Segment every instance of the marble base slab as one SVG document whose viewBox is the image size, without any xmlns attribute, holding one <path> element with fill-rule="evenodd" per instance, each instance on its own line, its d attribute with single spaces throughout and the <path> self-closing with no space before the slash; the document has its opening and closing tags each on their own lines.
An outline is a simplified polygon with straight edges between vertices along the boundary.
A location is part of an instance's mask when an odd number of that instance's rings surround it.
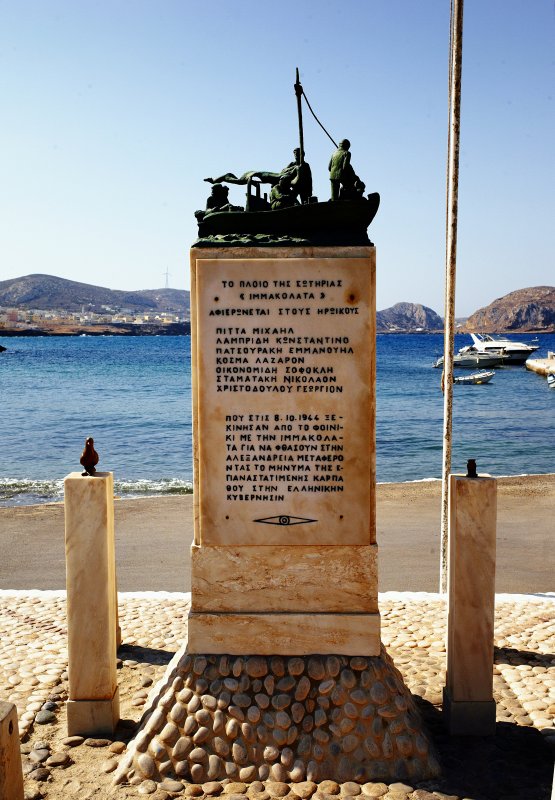
<svg viewBox="0 0 555 800">
<path fill-rule="evenodd" d="M 378 612 L 377 545 L 312 547 L 273 546 L 215 547 L 191 545 L 192 610 L 196 612 L 316 612 L 360 612 L 373 613 Z"/>
<path fill-rule="evenodd" d="M 0 701 L 0 798 L 7 800 L 23 800 L 24 792 L 18 725 L 17 710 L 15 704 Z"/>
<path fill-rule="evenodd" d="M 496 731 L 496 705 L 494 700 L 482 701 L 457 701 L 452 699 L 446 687 L 444 687 L 443 698 L 443 710 L 450 735 L 473 736 L 494 736 Z"/>
<path fill-rule="evenodd" d="M 68 736 L 76 735 L 93 737 L 112 736 L 120 719 L 119 686 L 110 700 L 68 700 L 66 704 L 67 712 L 67 726 Z"/>
<path fill-rule="evenodd" d="M 190 652 L 203 653 L 227 653 L 233 655 L 251 654 L 260 655 L 307 655 L 315 653 L 338 654 L 349 656 L 377 656 L 380 652 L 380 613 L 366 614 L 271 613 L 202 613 L 190 612 L 188 619 L 188 647 Z"/>
</svg>

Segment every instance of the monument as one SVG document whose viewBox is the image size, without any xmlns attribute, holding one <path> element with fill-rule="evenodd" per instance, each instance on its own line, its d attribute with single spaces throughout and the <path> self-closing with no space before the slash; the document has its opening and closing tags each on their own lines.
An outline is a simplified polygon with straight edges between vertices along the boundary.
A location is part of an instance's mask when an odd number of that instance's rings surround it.
<svg viewBox="0 0 555 800">
<path fill-rule="evenodd" d="M 197 504 L 195 543 L 192 552 L 192 612 L 189 619 L 189 646 L 196 652 L 216 652 L 302 655 L 317 652 L 368 655 L 379 654 L 379 618 L 377 606 L 377 554 L 374 505 L 374 248 L 288 248 L 284 249 L 240 248 L 196 249 L 192 251 L 192 285 L 195 298 L 193 360 L 196 379 L 194 415 L 196 432 Z"/>
<path fill-rule="evenodd" d="M 212 184 L 233 183 L 247 185 L 246 211 L 223 205 L 197 214 L 200 238 L 191 250 L 191 306 L 195 496 L 195 537 L 192 547 L 192 594 L 187 643 L 170 663 L 164 680 L 150 696 L 140 730 L 115 774 L 115 783 L 182 778 L 195 783 L 226 778 L 242 781 L 368 780 L 421 779 L 437 774 L 438 767 L 409 690 L 381 644 L 375 526 L 375 251 L 366 230 L 379 205 L 379 194 L 362 196 L 364 185 L 350 168 L 350 154 L 333 178 L 333 200 L 320 203 L 313 197 L 272 209 L 260 189 L 264 183 L 287 190 L 281 174 L 262 171 L 209 179 Z M 303 164 L 304 148 L 300 102 L 304 93 L 297 76 L 300 140 L 296 161 Z"/>
</svg>

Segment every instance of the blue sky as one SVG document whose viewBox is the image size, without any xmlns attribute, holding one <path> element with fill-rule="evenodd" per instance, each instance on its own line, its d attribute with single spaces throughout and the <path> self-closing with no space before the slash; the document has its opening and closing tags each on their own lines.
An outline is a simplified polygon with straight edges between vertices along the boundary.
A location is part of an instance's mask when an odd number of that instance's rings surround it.
<svg viewBox="0 0 555 800">
<path fill-rule="evenodd" d="M 188 288 L 188 251 L 197 234 L 193 211 L 204 206 L 209 188 L 202 178 L 227 171 L 278 170 L 290 161 L 298 138 L 293 84 L 296 65 L 310 102 L 334 138 L 350 138 L 353 166 L 371 191 L 380 191 L 383 202 L 370 231 L 378 256 L 378 309 L 400 301 L 421 302 L 443 314 L 445 184 L 449 0 L 295 0 L 246 0 L 199 2 L 167 0 L 0 1 L 0 100 L 2 109 L 0 175 L 0 280 L 41 272 L 120 289 L 160 288 L 169 269 L 171 287 Z M 457 301 L 457 315 L 465 315 L 510 291 L 527 286 L 554 284 L 555 14 L 553 0 L 465 0 Z M 305 109 L 305 148 L 320 199 L 329 197 L 327 163 L 333 147 Z M 241 203 L 240 189 L 233 189 L 231 198 Z"/>
</svg>

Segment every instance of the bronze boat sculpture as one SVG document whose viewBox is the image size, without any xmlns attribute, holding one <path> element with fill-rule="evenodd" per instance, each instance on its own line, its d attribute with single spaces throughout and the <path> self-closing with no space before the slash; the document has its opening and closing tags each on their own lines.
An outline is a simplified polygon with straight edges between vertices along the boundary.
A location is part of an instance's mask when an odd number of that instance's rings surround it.
<svg viewBox="0 0 555 800">
<path fill-rule="evenodd" d="M 194 212 L 198 223 L 198 239 L 194 246 L 287 245 L 293 244 L 354 246 L 371 244 L 367 231 L 379 208 L 380 195 L 376 192 L 364 196 L 365 185 L 351 166 L 350 142 L 344 138 L 338 146 L 316 117 L 301 86 L 297 69 L 295 88 L 298 110 L 300 146 L 294 150 L 295 159 L 280 172 L 250 171 L 239 177 L 232 173 L 204 180 L 212 184 L 212 195 L 207 199 L 206 209 Z M 312 177 L 310 167 L 305 160 L 301 102 L 303 96 L 315 118 L 337 148 L 332 155 L 328 166 L 331 186 L 331 200 L 321 203 L 312 194 Z M 228 184 L 247 185 L 246 208 L 231 205 L 228 200 Z M 271 186 L 270 197 L 261 191 L 263 184 Z"/>
</svg>

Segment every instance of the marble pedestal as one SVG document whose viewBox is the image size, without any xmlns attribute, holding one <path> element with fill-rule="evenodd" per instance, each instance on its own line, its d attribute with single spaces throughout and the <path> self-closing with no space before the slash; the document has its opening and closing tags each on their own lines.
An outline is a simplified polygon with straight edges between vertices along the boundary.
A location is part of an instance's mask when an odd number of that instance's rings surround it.
<svg viewBox="0 0 555 800">
<path fill-rule="evenodd" d="M 375 248 L 367 247 L 192 248 L 191 253 L 191 294 L 195 493 L 195 540 L 192 550 L 192 602 L 188 626 L 189 652 L 205 653 L 309 655 L 313 653 L 376 656 L 380 653 L 380 622 L 377 603 L 377 549 L 375 533 Z"/>
<path fill-rule="evenodd" d="M 0 798 L 7 800 L 23 800 L 24 792 L 19 740 L 17 710 L 15 704 L 0 701 Z"/>
<path fill-rule="evenodd" d="M 140 728 L 114 775 L 114 784 L 171 778 L 199 783 L 221 779 L 300 783 L 306 780 L 421 780 L 438 775 L 438 765 L 408 688 L 380 643 L 375 508 L 375 252 L 373 247 L 217 248 L 191 250 L 191 311 L 195 495 L 195 538 L 191 551 L 192 592 L 187 641 L 168 666 L 164 679 L 149 694 Z"/>
<path fill-rule="evenodd" d="M 116 596 L 113 494 L 113 475 L 109 472 L 98 472 L 95 477 L 84 477 L 79 473 L 72 473 L 65 478 L 65 527 L 69 680 L 68 735 L 105 735 L 112 734 L 119 719 L 119 698 L 116 673 Z"/>
<path fill-rule="evenodd" d="M 497 484 L 493 478 L 468 478 L 451 474 L 449 485 L 449 521 L 447 667 L 446 686 L 444 690 L 444 708 L 450 733 L 456 735 L 491 735 L 495 733 L 495 704 L 493 698 L 493 637 L 495 590 Z"/>
</svg>

